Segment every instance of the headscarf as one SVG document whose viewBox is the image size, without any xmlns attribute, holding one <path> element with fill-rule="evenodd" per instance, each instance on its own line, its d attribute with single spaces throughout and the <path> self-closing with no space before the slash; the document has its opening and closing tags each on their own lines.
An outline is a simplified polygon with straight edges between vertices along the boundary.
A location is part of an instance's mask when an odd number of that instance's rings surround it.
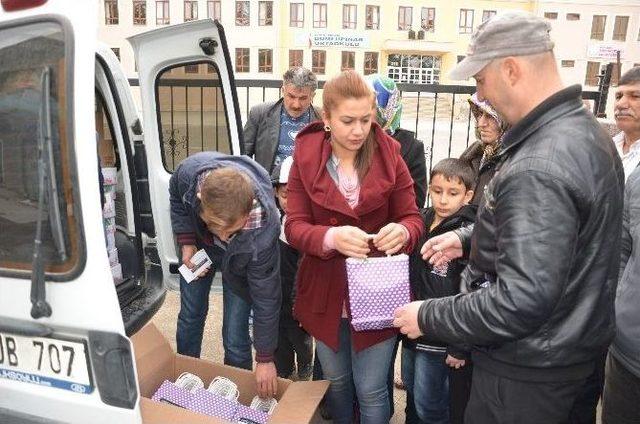
<svg viewBox="0 0 640 424">
<path fill-rule="evenodd" d="M 485 112 L 497 122 L 500 133 L 496 142 L 488 145 L 482 144 L 484 153 L 481 161 L 482 163 L 494 156 L 499 149 L 504 135 L 509 126 L 500 116 L 488 101 L 480 101 L 476 92 L 468 100 L 470 105 L 471 111 L 476 121 L 476 125 L 475 132 L 477 140 L 480 140 L 480 131 L 477 125 L 477 121 L 481 112 Z"/>
<path fill-rule="evenodd" d="M 367 77 L 367 82 L 370 84 L 376 95 L 377 113 L 377 120 L 381 127 L 390 134 L 394 134 L 400 126 L 402 107 L 400 93 L 394 81 L 390 78 L 377 74 L 373 74 Z"/>
</svg>

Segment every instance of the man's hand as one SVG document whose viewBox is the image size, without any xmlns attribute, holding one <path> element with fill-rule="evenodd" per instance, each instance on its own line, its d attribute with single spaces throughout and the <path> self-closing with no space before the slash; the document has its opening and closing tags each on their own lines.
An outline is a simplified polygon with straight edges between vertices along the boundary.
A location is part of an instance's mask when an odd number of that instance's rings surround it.
<svg viewBox="0 0 640 424">
<path fill-rule="evenodd" d="M 339 227 L 335 227 L 334 234 L 333 233 L 335 249 L 347 257 L 351 257 L 364 259 L 370 251 L 367 233 L 356 227 L 348 226 L 343 226 Z"/>
<path fill-rule="evenodd" d="M 406 244 L 408 231 L 401 224 L 395 223 L 390 223 L 383 227 L 378 233 L 373 240 L 374 245 L 379 250 L 384 252 L 386 255 L 391 255 L 396 253 Z"/>
<path fill-rule="evenodd" d="M 198 249 L 195 245 L 182 245 L 182 263 L 186 265 L 188 268 L 193 269 L 194 265 L 191 261 L 191 259 Z M 209 272 L 209 268 L 204 269 L 196 278 L 200 278 L 204 276 Z"/>
<path fill-rule="evenodd" d="M 418 325 L 418 311 L 423 302 L 424 301 L 415 301 L 396 309 L 394 313 L 394 318 L 393 325 L 399 328 L 401 333 L 405 334 L 410 338 L 414 339 L 423 335 Z"/>
<path fill-rule="evenodd" d="M 266 399 L 274 397 L 277 393 L 277 377 L 276 368 L 274 362 L 268 362 L 266 363 L 257 363 L 255 371 L 257 392 L 260 398 Z"/>
<path fill-rule="evenodd" d="M 458 369 L 465 366 L 466 361 L 462 359 L 458 359 L 450 355 L 447 355 L 445 362 L 447 365 L 453 368 Z"/>
<path fill-rule="evenodd" d="M 461 241 L 457 234 L 452 231 L 429 239 L 422 247 L 420 252 L 424 260 L 437 267 L 447 263 L 452 260 L 459 258 L 463 256 L 463 250 Z"/>
</svg>

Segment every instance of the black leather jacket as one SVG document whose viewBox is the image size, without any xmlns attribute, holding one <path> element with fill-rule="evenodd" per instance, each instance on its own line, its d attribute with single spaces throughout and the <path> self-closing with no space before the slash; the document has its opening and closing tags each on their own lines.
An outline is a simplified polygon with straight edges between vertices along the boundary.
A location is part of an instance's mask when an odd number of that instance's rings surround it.
<svg viewBox="0 0 640 424">
<path fill-rule="evenodd" d="M 580 86 L 571 86 L 551 96 L 520 121 L 505 137 L 496 174 L 485 190 L 485 200 L 481 205 L 472 235 L 469 263 L 462 276 L 462 282 L 469 290 L 479 286 L 478 282 L 489 281 L 484 287 L 463 295 L 426 301 L 419 311 L 419 323 L 422 330 L 450 343 L 475 345 L 473 358 L 476 365 L 504 377 L 529 381 L 568 381 L 584 378 L 592 372 L 594 360 L 605 351 L 614 334 L 614 301 L 619 263 L 624 174 L 612 141 L 582 103 Z"/>
</svg>

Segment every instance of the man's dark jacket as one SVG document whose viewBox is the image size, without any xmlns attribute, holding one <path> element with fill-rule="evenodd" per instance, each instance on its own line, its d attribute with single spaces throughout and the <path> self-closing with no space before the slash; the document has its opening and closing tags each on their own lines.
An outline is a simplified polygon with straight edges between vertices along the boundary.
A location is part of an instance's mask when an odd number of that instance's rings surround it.
<svg viewBox="0 0 640 424">
<path fill-rule="evenodd" d="M 272 172 L 280 139 L 281 119 L 281 114 L 284 107 L 284 102 L 282 98 L 275 102 L 267 102 L 252 107 L 249 113 L 248 118 L 243 130 L 243 134 L 244 154 L 255 159 L 262 167 L 270 173 Z M 320 119 L 320 113 L 311 105 L 308 112 L 309 116 L 309 123 Z"/>
<path fill-rule="evenodd" d="M 416 139 L 414 132 L 400 128 L 390 135 L 401 144 L 401 155 L 409 170 L 411 176 L 414 182 L 414 189 L 416 196 L 416 202 L 419 209 L 424 207 L 426 199 L 426 163 L 424 147 L 423 143 Z"/>
<path fill-rule="evenodd" d="M 462 276 L 463 287 L 472 288 L 478 279 L 490 281 L 488 285 L 473 292 L 443 299 L 427 300 L 419 310 L 420 329 L 453 344 L 474 344 L 473 360 L 477 366 L 503 377 L 525 381 L 571 381 L 586 378 L 594 370 L 594 361 L 604 353 L 614 334 L 614 299 L 619 268 L 624 175 L 620 160 L 611 139 L 582 104 L 580 86 L 571 86 L 549 97 L 513 127 L 505 137 L 497 172 L 487 187 L 484 202 L 480 207 L 472 236 L 469 263 Z M 457 231 L 463 236 L 469 232 Z"/>
<path fill-rule="evenodd" d="M 280 262 L 278 242 L 280 231 L 280 219 L 273 192 L 269 175 L 255 161 L 243 156 L 232 156 L 216 152 L 202 152 L 190 156 L 182 162 L 172 175 L 169 187 L 172 228 L 180 245 L 193 244 L 199 247 L 210 243 L 212 236 L 199 216 L 200 203 L 197 197 L 198 175 L 207 170 L 225 167 L 233 168 L 242 172 L 250 178 L 254 186 L 256 199 L 262 204 L 264 218 L 260 228 L 242 231 L 233 238 L 221 254 L 223 258 L 212 258 L 212 261 L 221 263 L 222 281 L 236 294 L 252 304 L 254 315 L 254 345 L 257 353 L 255 358 L 259 362 L 267 362 L 273 360 L 272 356 L 277 346 L 280 304 L 281 303 Z"/>
</svg>

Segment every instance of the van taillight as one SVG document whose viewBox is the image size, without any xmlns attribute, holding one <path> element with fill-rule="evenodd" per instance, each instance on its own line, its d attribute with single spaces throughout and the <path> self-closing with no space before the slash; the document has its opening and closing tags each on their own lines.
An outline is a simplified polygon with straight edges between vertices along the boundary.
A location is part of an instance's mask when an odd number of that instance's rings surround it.
<svg viewBox="0 0 640 424">
<path fill-rule="evenodd" d="M 48 1 L 46 0 L 0 0 L 0 3 L 5 11 L 15 11 L 27 9 L 37 7 L 42 5 Z"/>
</svg>

